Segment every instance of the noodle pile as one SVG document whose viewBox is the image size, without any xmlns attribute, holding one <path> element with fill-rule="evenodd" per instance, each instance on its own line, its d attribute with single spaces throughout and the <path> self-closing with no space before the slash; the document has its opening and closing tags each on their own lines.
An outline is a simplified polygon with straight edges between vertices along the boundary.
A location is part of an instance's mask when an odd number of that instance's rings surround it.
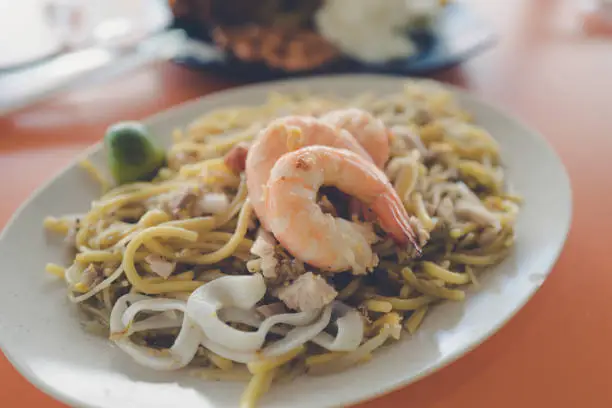
<svg viewBox="0 0 612 408">
<path fill-rule="evenodd" d="M 483 129 L 472 123 L 472 117 L 458 106 L 448 91 L 431 81 L 412 81 L 396 94 L 384 96 L 362 95 L 353 99 L 303 93 L 272 94 L 264 105 L 224 109 L 208 113 L 173 134 L 174 143 L 167 153 L 167 166 L 161 169 L 153 181 L 122 185 L 105 191 L 86 214 L 45 219 L 45 228 L 66 235 L 66 240 L 75 250 L 75 257 L 67 268 L 49 263 L 46 270 L 65 279 L 71 300 L 84 312 L 86 328 L 116 340 L 128 336 L 133 344 L 163 353 L 178 340 L 186 299 L 203 285 L 227 276 L 257 276 L 266 260 L 250 252 L 261 228 L 248 201 L 244 173 L 235 174 L 223 158 L 237 144 L 251 142 L 270 119 L 290 114 L 318 116 L 338 108 L 355 107 L 370 111 L 391 129 L 391 157 L 384 169 L 409 213 L 415 215 L 414 228 L 424 244 L 422 256 L 416 256 L 413 250 L 398 247 L 377 228 L 378 240 L 373 246 L 380 265 L 364 276 L 353 275 L 350 271 L 322 276 L 338 293 L 335 301 L 358 311 L 364 326 L 363 339 L 355 350 L 346 352 L 328 351 L 321 341 L 309 341 L 280 355 L 242 364 L 222 356 L 201 344 L 188 364 L 195 374 L 207 379 L 249 381 L 240 406 L 251 407 L 273 382 L 290 380 L 304 373 L 315 375 L 339 371 L 368 360 L 375 349 L 400 337 L 402 328 L 413 335 L 433 305 L 443 300 L 460 301 L 465 298 L 464 285 L 477 284 L 480 271 L 501 261 L 512 248 L 520 199 L 506 191 L 497 142 Z M 165 308 L 145 312 L 122 326 L 122 332 L 113 331 L 112 312 L 121 298 L 125 309 L 141 300 L 164 299 Z M 269 288 L 309 271 L 319 274 L 316 269 L 298 262 L 278 245 L 274 251 L 280 282 L 266 281 Z M 280 304 L 270 288 L 255 306 L 263 312 Z M 335 198 L 333 190 L 320 200 L 343 214 L 346 203 Z M 231 326 L 252 333 L 256 324 L 245 317 L 232 321 Z M 285 323 L 267 333 L 266 342 L 283 337 L 290 328 Z M 83 166 L 105 187 L 110 184 L 88 161 Z"/>
</svg>

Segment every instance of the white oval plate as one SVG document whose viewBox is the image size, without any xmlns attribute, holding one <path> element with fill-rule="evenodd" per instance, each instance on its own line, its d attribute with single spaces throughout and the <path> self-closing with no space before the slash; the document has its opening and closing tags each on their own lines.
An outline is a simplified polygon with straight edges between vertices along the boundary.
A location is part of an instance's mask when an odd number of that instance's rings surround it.
<svg viewBox="0 0 612 408">
<path fill-rule="evenodd" d="M 0 289 L 0 344 L 12 363 L 37 387 L 59 399 L 75 406 L 150 408 L 159 407 L 206 408 L 236 406 L 244 387 L 242 383 L 205 382 L 180 372 L 158 373 L 137 365 L 107 340 L 87 334 L 80 326 L 75 309 L 66 298 L 63 283 L 44 273 L 45 262 L 67 263 L 61 240 L 44 233 L 42 223 L 45 216 L 85 212 L 98 194 L 98 186 L 74 163 L 36 192 L 15 215 L 0 238 L 0 254 L 4 279 Z M 303 377 L 290 384 L 275 386 L 261 401 L 261 407 L 324 407 L 350 404 L 407 384 L 449 363 L 480 343 L 497 330 L 515 314 L 542 284 L 562 249 L 571 220 L 571 193 L 569 181 L 562 163 L 542 138 L 515 119 L 462 91 L 453 89 L 460 101 L 499 142 L 509 181 L 526 198 L 516 228 L 516 246 L 512 254 L 500 265 L 483 276 L 481 290 L 470 289 L 465 303 L 448 302 L 434 307 L 416 336 L 405 336 L 399 343 L 378 351 L 371 362 L 343 373 L 324 377 Z M 287 91 L 297 88 L 349 96 L 365 92 L 385 94 L 399 91 L 403 85 L 403 78 L 366 75 L 351 75 L 313 78 L 262 84 L 230 90 L 182 105 L 145 120 L 161 143 L 169 144 L 172 129 L 184 125 L 203 113 L 222 106 L 261 103 L 270 91 Z M 99 145 L 89 151 L 90 158 L 97 164 L 104 164 L 103 152 Z"/>
</svg>

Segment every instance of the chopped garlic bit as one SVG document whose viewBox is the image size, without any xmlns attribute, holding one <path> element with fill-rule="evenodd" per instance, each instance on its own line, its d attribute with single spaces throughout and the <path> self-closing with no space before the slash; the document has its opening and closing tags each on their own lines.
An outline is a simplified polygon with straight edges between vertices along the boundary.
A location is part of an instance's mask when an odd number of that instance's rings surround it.
<svg viewBox="0 0 612 408">
<path fill-rule="evenodd" d="M 168 278 L 173 272 L 177 263 L 168 261 L 159 255 L 157 254 L 150 254 L 144 259 L 149 265 L 154 273 L 164 278 Z"/>
<path fill-rule="evenodd" d="M 210 193 L 204 193 L 198 201 L 197 205 L 200 214 L 217 214 L 221 213 L 225 211 L 229 208 L 230 202 L 226 194 L 220 193 L 208 192 Z"/>
</svg>

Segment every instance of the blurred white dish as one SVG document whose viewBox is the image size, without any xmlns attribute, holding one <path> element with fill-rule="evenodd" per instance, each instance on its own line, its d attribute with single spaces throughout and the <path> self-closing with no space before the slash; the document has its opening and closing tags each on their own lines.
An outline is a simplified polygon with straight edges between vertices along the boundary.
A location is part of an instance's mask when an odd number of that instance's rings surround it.
<svg viewBox="0 0 612 408">
<path fill-rule="evenodd" d="M 211 382 L 189 377 L 182 372 L 158 373 L 139 366 L 106 340 L 86 333 L 80 326 L 75 307 L 64 297 L 65 285 L 46 275 L 44 269 L 46 262 L 66 263 L 66 259 L 61 240 L 49 237 L 42 230 L 44 216 L 83 212 L 98 195 L 98 186 L 90 180 L 87 174 L 73 164 L 36 192 L 13 217 L 0 238 L 0 257 L 3 261 L 4 281 L 0 288 L 0 344 L 10 360 L 37 387 L 59 399 L 75 406 L 108 407 L 163 407 L 179 405 L 183 408 L 204 408 L 236 406 L 245 384 Z M 371 362 L 339 374 L 322 377 L 303 377 L 290 384 L 275 386 L 261 401 L 262 408 L 290 407 L 299 408 L 346 405 L 365 399 L 411 382 L 451 362 L 490 336 L 518 311 L 544 281 L 561 251 L 571 221 L 571 193 L 569 181 L 562 163 L 542 138 L 515 119 L 462 91 L 456 90 L 458 101 L 498 140 L 510 183 L 525 199 L 516 228 L 516 244 L 513 253 L 493 270 L 483 275 L 480 290 L 470 289 L 465 303 L 443 303 L 432 310 L 415 336 L 404 335 L 403 340 L 376 353 Z M 255 104 L 264 100 L 270 91 L 287 91 L 298 88 L 319 92 L 350 95 L 368 92 L 384 94 L 396 91 L 403 86 L 404 78 L 367 75 L 348 75 L 275 82 L 239 88 L 205 97 L 149 118 L 146 122 L 160 142 L 169 144 L 172 129 L 187 123 L 204 112 L 221 106 Z M 105 159 L 100 145 L 88 151 L 93 162 L 102 166 Z"/>
</svg>

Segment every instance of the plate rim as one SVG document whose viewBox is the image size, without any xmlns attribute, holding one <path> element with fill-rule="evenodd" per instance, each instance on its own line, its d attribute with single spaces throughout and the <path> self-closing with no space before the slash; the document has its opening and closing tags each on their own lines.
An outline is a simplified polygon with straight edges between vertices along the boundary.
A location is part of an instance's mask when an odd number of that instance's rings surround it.
<svg viewBox="0 0 612 408">
<path fill-rule="evenodd" d="M 562 188 L 567 189 L 568 201 L 568 215 L 564 225 L 561 243 L 552 254 L 549 267 L 541 273 L 543 277 L 542 284 L 538 285 L 523 297 L 514 309 L 468 346 L 450 353 L 447 358 L 437 363 L 431 364 L 417 374 L 409 378 L 400 377 L 389 382 L 378 390 L 363 392 L 353 396 L 347 395 L 341 403 L 348 406 L 372 400 L 416 382 L 453 363 L 469 353 L 488 340 L 510 321 L 533 297 L 539 290 L 557 264 L 560 256 L 567 244 L 567 239 L 573 222 L 574 214 L 573 190 L 570 177 L 563 161 L 556 150 L 540 132 L 525 122 L 509 108 L 502 108 L 468 89 L 437 80 L 409 77 L 398 74 L 355 73 L 357 74 L 332 74 L 307 77 L 287 78 L 238 86 L 212 92 L 180 103 L 141 119 L 144 124 L 162 123 L 166 117 L 172 117 L 179 112 L 200 104 L 203 100 L 224 94 L 230 96 L 244 92 L 270 89 L 279 86 L 306 86 L 310 83 L 336 80 L 369 82 L 394 80 L 401 84 L 412 79 L 429 81 L 437 83 L 456 94 L 466 97 L 479 104 L 485 106 L 529 131 L 533 139 L 546 148 L 563 171 L 559 176 L 563 183 Z M 8 231 L 12 229 L 26 208 L 43 192 L 65 173 L 77 166 L 79 161 L 89 157 L 105 147 L 102 139 L 77 153 L 73 159 L 31 192 L 11 216 L 0 233 L 0 247 L 4 244 Z M 19 358 L 3 345 L 2 334 L 0 329 L 0 349 L 14 368 L 31 384 L 49 396 L 70 406 L 97 407 L 106 407 L 92 402 L 83 402 L 66 394 L 47 384 Z"/>
</svg>

